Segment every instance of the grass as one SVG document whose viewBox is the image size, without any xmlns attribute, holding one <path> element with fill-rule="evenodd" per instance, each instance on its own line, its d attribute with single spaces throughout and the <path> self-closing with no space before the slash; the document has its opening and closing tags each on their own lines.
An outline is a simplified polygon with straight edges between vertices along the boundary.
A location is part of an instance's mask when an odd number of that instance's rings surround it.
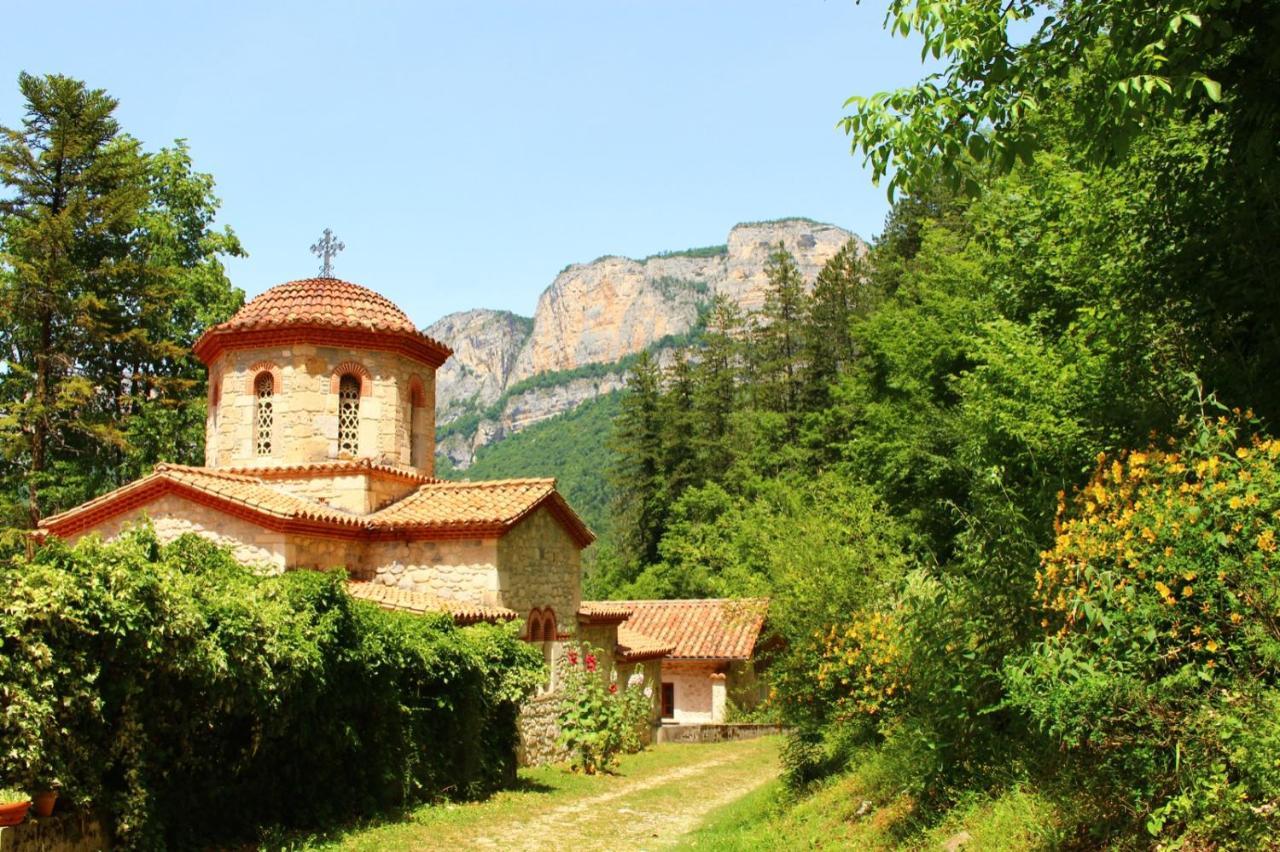
<svg viewBox="0 0 1280 852">
<path fill-rule="evenodd" d="M 874 850 L 935 850 L 945 848 L 949 840 L 967 836 L 962 847 L 967 852 L 1041 852 L 1069 848 L 1075 827 L 1070 814 L 1046 797 L 1021 785 L 984 795 L 974 794 L 939 816 L 923 813 L 913 796 L 900 789 L 897 770 L 875 750 L 866 752 L 851 771 L 823 782 L 803 796 L 795 796 L 779 779 L 709 814 L 699 828 L 682 839 L 678 849 L 726 852 L 761 852 L 772 850 L 843 849 Z"/>
<path fill-rule="evenodd" d="M 670 815 L 697 808 L 712 786 L 752 783 L 763 772 L 776 771 L 777 737 L 733 743 L 661 745 L 639 754 L 625 756 L 614 774 L 595 776 L 578 775 L 558 766 L 520 769 L 517 784 L 480 802 L 431 804 L 352 825 L 328 834 L 294 838 L 284 843 L 270 843 L 270 847 L 315 850 L 355 850 L 465 848 L 489 838 L 495 849 L 509 846 L 502 835 L 534 828 L 539 820 L 556 825 L 554 848 L 602 848 L 602 838 L 630 830 L 646 836 L 649 829 L 672 825 Z M 699 773 L 688 772 L 704 761 L 719 761 L 715 767 Z M 669 782 L 661 779 L 670 772 L 676 774 Z"/>
</svg>

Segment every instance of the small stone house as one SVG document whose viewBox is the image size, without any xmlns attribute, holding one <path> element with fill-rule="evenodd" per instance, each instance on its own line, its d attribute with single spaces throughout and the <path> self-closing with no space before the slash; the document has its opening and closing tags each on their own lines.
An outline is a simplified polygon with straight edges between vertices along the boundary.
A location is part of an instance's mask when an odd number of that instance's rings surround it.
<svg viewBox="0 0 1280 852">
<path fill-rule="evenodd" d="M 641 600 L 582 603 L 581 608 L 589 613 L 605 605 L 629 612 L 626 619 L 618 623 L 617 640 L 619 647 L 640 646 L 666 649 L 656 680 L 660 680 L 659 717 L 664 725 L 724 723 L 729 702 L 744 710 L 754 708 L 762 698 L 753 660 L 767 612 L 767 599 L 688 599 L 684 600 Z"/>
<path fill-rule="evenodd" d="M 670 676 L 675 701 L 672 719 L 716 718 L 717 680 L 749 657 L 754 638 L 694 646 L 644 602 L 582 602 L 580 553 L 595 537 L 548 478 L 469 482 L 435 479 L 435 371 L 452 355 L 448 346 L 421 333 L 405 313 L 379 293 L 335 278 L 313 278 L 281 284 L 250 300 L 231 320 L 207 330 L 193 348 L 208 370 L 205 466 L 159 464 L 150 475 L 41 522 L 38 533 L 74 541 L 90 533 L 109 538 L 146 519 L 163 542 L 193 532 L 230 547 L 240 560 L 266 571 L 346 569 L 352 595 L 393 610 L 449 612 L 458 623 L 517 621 L 526 640 L 539 644 L 551 662 L 573 634 L 603 650 L 605 672 L 613 665 L 627 678 L 639 667 L 649 684 Z M 536 763 L 558 756 L 554 747 L 557 700 L 553 682 L 521 711 L 521 759 Z M 655 725 L 664 689 L 653 696 Z M 698 618 L 715 620 L 706 608 Z"/>
</svg>

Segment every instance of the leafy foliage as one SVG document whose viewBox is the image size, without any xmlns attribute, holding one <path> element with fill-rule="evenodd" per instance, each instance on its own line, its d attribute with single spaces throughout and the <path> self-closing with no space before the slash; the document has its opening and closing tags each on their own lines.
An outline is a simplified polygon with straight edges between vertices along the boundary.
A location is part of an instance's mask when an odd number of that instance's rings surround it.
<svg viewBox="0 0 1280 852">
<path fill-rule="evenodd" d="M 117 839 L 128 848 L 156 848 L 235 839 L 270 824 L 305 825 L 424 798 L 476 795 L 504 781 L 513 771 L 516 705 L 542 678 L 541 656 L 506 627 L 455 628 L 447 617 L 387 613 L 347 595 L 343 573 L 291 572 L 275 578 L 257 575 L 205 540 L 191 535 L 164 547 L 144 528 L 107 545 L 90 538 L 73 547 L 53 541 L 30 558 L 14 558 L 0 570 L 8 594 L 0 610 L 0 691 L 6 711 L 0 722 L 0 777 L 27 785 L 57 783 L 75 800 L 113 814 Z"/>
<path fill-rule="evenodd" d="M 28 110 L 20 128 L 0 127 L 0 266 L 0 352 L 0 524 L 28 527 L 52 511 L 68 508 L 133 478 L 158 460 L 195 461 L 203 454 L 204 370 L 189 349 L 206 326 L 224 320 L 242 303 L 243 294 L 229 285 L 219 258 L 244 254 L 233 232 L 212 226 L 218 207 L 211 177 L 195 172 L 184 142 L 150 155 L 122 131 L 113 115 L 117 101 L 68 77 L 21 75 L 18 82 Z"/>
<path fill-rule="evenodd" d="M 653 686 L 645 683 L 640 667 L 623 682 L 616 669 L 605 672 L 599 661 L 602 655 L 590 645 L 574 643 L 567 646 L 561 672 L 562 699 L 558 719 L 560 744 L 569 750 L 573 768 L 590 774 L 611 770 L 620 754 L 637 752 L 642 748 L 641 732 L 651 721 Z"/>
</svg>

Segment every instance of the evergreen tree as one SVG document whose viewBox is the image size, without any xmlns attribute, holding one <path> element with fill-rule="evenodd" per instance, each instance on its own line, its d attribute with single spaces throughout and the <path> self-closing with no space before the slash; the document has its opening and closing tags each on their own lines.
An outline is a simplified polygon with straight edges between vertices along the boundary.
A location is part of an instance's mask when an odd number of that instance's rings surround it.
<svg viewBox="0 0 1280 852">
<path fill-rule="evenodd" d="M 660 398 L 660 420 L 662 428 L 662 461 L 666 476 L 666 505 L 674 503 L 686 489 L 700 482 L 694 438 L 697 420 L 694 405 L 694 373 L 692 365 L 684 354 L 679 354 L 664 376 L 665 388 Z"/>
<path fill-rule="evenodd" d="M 113 114 L 118 102 L 103 92 L 66 77 L 19 75 L 19 86 L 27 105 L 20 128 L 0 127 L 0 182 L 8 192 L 0 203 L 0 358 L 0 474 L 5 502 L 0 509 L 7 523 L 32 525 L 49 512 L 69 507 L 122 480 L 130 433 L 142 425 L 125 418 L 177 398 L 187 426 L 203 420 L 198 368 L 186 353 L 199 328 L 228 314 L 240 301 L 216 261 L 216 254 L 240 252 L 231 233 L 213 234 L 208 227 L 217 206 L 208 177 L 193 174 L 184 148 L 148 158 L 136 141 L 121 133 Z M 200 436 L 187 427 L 182 441 L 184 458 L 196 457 Z M 156 460 L 159 444 L 134 457 L 133 470 Z"/>
<path fill-rule="evenodd" d="M 610 579 L 614 584 L 630 581 L 641 568 L 656 561 L 658 557 L 658 545 L 663 529 L 666 474 L 663 455 L 663 428 L 660 373 L 656 363 L 648 352 L 642 352 L 628 376 L 627 390 L 610 439 L 610 447 L 615 455 L 614 465 L 609 473 L 615 496 L 612 514 L 614 538 L 618 553 L 617 576 Z"/>
<path fill-rule="evenodd" d="M 804 327 L 809 311 L 809 297 L 805 290 L 803 279 L 792 256 L 780 245 L 770 256 L 766 268 L 769 284 L 762 309 L 752 329 L 752 382 L 757 407 L 765 411 L 780 413 L 785 416 L 788 437 L 794 437 L 796 418 L 800 411 L 805 367 L 803 360 Z"/>
<path fill-rule="evenodd" d="M 698 363 L 693 371 L 692 404 L 694 412 L 693 443 L 699 482 L 717 478 L 731 465 L 734 455 L 732 440 L 733 416 L 738 407 L 743 366 L 743 346 L 745 327 L 742 314 L 736 303 L 720 294 L 712 303 Z"/>
<path fill-rule="evenodd" d="M 867 268 L 858 243 L 850 239 L 824 266 L 817 277 L 809 307 L 807 322 L 803 324 L 806 396 L 805 405 L 811 411 L 825 407 L 829 400 L 829 388 L 840 374 L 848 370 L 856 354 L 853 332 L 853 321 L 869 312 L 874 301 Z"/>
</svg>

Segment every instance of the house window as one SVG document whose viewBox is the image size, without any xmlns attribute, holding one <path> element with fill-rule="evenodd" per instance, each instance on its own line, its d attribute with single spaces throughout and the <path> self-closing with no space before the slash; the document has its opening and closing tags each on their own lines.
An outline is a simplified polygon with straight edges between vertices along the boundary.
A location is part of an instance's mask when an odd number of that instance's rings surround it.
<svg viewBox="0 0 1280 852">
<path fill-rule="evenodd" d="M 425 407 L 425 393 L 420 379 L 416 376 L 411 380 L 410 389 L 410 398 L 408 430 L 410 445 L 410 464 L 415 467 L 422 467 L 424 462 L 423 456 L 425 448 L 422 446 L 420 424 L 422 419 L 419 414 L 420 410 Z"/>
<path fill-rule="evenodd" d="M 274 377 L 270 372 L 262 372 L 256 377 L 254 385 L 255 395 L 255 451 L 257 456 L 270 456 L 272 448 Z"/>
<path fill-rule="evenodd" d="M 340 455 L 345 453 L 353 457 L 358 453 L 359 410 L 360 398 L 360 379 L 350 374 L 346 374 L 341 377 L 339 385 L 338 448 Z"/>
<path fill-rule="evenodd" d="M 661 715 L 663 719 L 674 719 L 675 711 L 674 683 L 664 682 L 661 686 Z"/>
<path fill-rule="evenodd" d="M 557 637 L 557 627 L 556 618 L 553 610 L 549 607 L 544 610 L 543 619 L 543 636 L 546 641 L 554 641 Z"/>
<path fill-rule="evenodd" d="M 527 620 L 527 639 L 531 642 L 539 642 L 543 641 L 542 621 L 540 610 L 534 609 L 530 614 Z"/>
</svg>

